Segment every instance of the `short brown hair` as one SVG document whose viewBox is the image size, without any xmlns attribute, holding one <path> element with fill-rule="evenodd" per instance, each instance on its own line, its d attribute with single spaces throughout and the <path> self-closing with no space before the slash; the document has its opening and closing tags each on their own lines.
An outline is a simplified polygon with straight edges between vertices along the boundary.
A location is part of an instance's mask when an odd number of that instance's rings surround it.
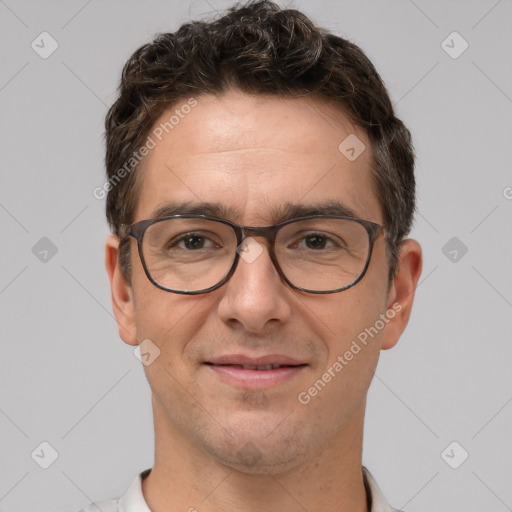
<svg viewBox="0 0 512 512">
<path fill-rule="evenodd" d="M 137 49 L 124 66 L 117 99 L 106 115 L 106 172 L 110 185 L 106 202 L 106 215 L 112 231 L 123 240 L 121 226 L 132 223 L 138 194 L 137 175 L 138 164 L 121 175 L 120 171 L 144 143 L 154 123 L 163 112 L 184 98 L 205 93 L 219 94 L 231 87 L 250 94 L 271 94 L 282 97 L 314 96 L 329 100 L 340 106 L 353 122 L 367 133 L 372 147 L 372 177 L 387 231 L 389 270 L 390 279 L 395 275 L 400 244 L 411 228 L 415 206 L 414 155 L 409 131 L 395 115 L 387 90 L 375 68 L 359 47 L 344 39 L 315 26 L 303 13 L 292 9 L 283 10 L 275 3 L 268 1 L 252 1 L 230 8 L 224 16 L 210 22 L 196 21 L 184 24 L 176 32 L 157 34 L 153 41 Z M 121 240 L 120 261 L 125 276 L 129 278 L 129 245 Z"/>
</svg>

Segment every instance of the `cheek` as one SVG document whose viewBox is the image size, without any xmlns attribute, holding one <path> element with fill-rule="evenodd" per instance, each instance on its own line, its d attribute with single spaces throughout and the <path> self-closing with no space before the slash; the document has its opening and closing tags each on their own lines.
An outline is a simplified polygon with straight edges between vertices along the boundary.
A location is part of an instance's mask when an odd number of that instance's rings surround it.
<svg viewBox="0 0 512 512">
<path fill-rule="evenodd" d="M 360 341 L 363 347 L 368 330 L 372 331 L 373 335 L 371 339 L 376 339 L 374 345 L 378 345 L 382 328 L 379 318 L 386 310 L 386 290 L 383 286 L 381 290 L 376 287 L 366 290 L 362 286 L 358 290 L 359 285 L 340 294 L 340 300 L 324 309 L 326 322 L 330 328 L 326 339 L 329 349 L 331 359 L 340 355 L 350 348 L 353 341 Z M 373 326 L 378 322 L 378 333 L 374 333 Z"/>
<path fill-rule="evenodd" d="M 134 295 L 134 310 L 137 335 L 139 342 L 145 339 L 149 339 L 156 344 L 162 353 L 171 353 L 182 352 L 184 343 L 191 338 L 202 323 L 201 317 L 203 308 L 204 296 L 189 296 L 171 293 L 160 289 L 153 285 L 146 276 L 140 264 L 133 267 L 132 284 Z"/>
<path fill-rule="evenodd" d="M 323 371 L 346 376 L 338 384 L 348 387 L 357 386 L 357 382 L 365 383 L 369 381 L 378 361 L 382 340 L 386 327 L 393 319 L 386 314 L 387 298 L 387 266 L 378 260 L 373 262 L 364 278 L 355 286 L 333 297 L 333 302 L 327 307 L 323 309 L 326 322 L 329 326 L 328 335 L 323 339 L 328 350 L 328 359 Z"/>
<path fill-rule="evenodd" d="M 309 382 L 309 387 L 302 390 L 299 399 L 302 403 L 310 403 L 321 420 L 334 429 L 350 417 L 353 412 L 363 403 L 377 365 L 384 331 L 380 322 L 380 315 L 385 314 L 383 294 L 378 298 L 365 295 L 365 300 L 347 300 L 344 306 L 341 300 L 337 312 L 331 312 L 330 324 L 334 333 L 324 339 L 328 356 L 316 370 L 314 378 Z"/>
<path fill-rule="evenodd" d="M 194 362 L 187 357 L 187 351 L 191 340 L 195 339 L 204 322 L 204 305 L 198 297 L 173 294 L 156 288 L 149 283 L 153 290 L 139 289 L 139 295 L 136 310 L 137 334 L 139 340 L 151 339 L 150 347 L 156 346 L 156 356 L 150 364 L 144 366 L 144 370 L 154 396 L 166 411 L 174 409 L 177 402 L 183 406 L 177 409 L 185 411 L 194 406 L 195 401 L 190 399 L 194 392 L 194 385 L 195 369 Z M 181 413 L 174 411 L 175 421 L 179 423 L 186 422 Z"/>
</svg>

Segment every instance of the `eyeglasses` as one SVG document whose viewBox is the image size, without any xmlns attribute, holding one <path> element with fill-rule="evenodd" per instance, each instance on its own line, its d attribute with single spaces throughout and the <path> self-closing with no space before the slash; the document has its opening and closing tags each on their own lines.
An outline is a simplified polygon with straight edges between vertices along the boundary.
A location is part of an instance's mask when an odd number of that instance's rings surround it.
<svg viewBox="0 0 512 512">
<path fill-rule="evenodd" d="M 175 215 L 167 217 L 144 220 L 126 227 L 128 236 L 137 240 L 139 256 L 148 279 L 157 287 L 168 292 L 191 295 L 208 293 L 222 286 L 231 278 L 241 258 L 249 263 L 255 260 L 264 249 L 252 236 L 264 237 L 269 243 L 269 256 L 281 278 L 294 289 L 316 294 L 337 293 L 352 287 L 362 279 L 368 268 L 375 239 L 385 228 L 372 222 L 352 217 L 318 215 L 295 218 L 267 227 L 250 227 L 235 224 L 227 220 L 203 215 Z"/>
</svg>

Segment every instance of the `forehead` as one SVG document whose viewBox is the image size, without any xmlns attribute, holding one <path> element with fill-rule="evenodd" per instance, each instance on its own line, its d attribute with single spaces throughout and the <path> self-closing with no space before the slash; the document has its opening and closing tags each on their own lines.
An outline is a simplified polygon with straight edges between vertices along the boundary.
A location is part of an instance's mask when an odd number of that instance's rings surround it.
<svg viewBox="0 0 512 512">
<path fill-rule="evenodd" d="M 199 95 L 192 100 L 185 98 L 163 113 L 155 123 L 149 135 L 154 144 L 141 168 L 140 192 L 134 221 L 149 218 L 168 203 L 212 203 L 225 205 L 233 221 L 253 225 L 273 223 L 280 204 L 292 205 L 331 203 L 341 203 L 361 217 L 381 223 L 381 213 L 370 176 L 371 150 L 366 134 L 352 123 L 340 108 L 316 99 L 302 98 L 285 99 L 270 95 L 250 95 L 231 90 L 219 96 Z"/>
</svg>

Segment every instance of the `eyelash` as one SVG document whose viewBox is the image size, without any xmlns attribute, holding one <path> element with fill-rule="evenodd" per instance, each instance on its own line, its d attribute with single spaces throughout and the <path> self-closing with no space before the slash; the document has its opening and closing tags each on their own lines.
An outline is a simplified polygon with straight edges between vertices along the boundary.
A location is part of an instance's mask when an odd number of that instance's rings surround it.
<svg viewBox="0 0 512 512">
<path fill-rule="evenodd" d="M 174 247 L 177 247 L 180 243 L 185 241 L 189 238 L 201 238 L 213 244 L 217 247 L 221 245 L 210 238 L 206 234 L 198 232 L 188 232 L 183 234 L 176 237 L 165 246 L 168 250 Z M 342 246 L 338 243 L 331 237 L 327 234 L 319 232 L 302 233 L 298 241 L 293 242 L 296 246 L 304 242 L 308 237 L 312 237 L 317 236 L 326 240 L 326 243 L 330 243 L 334 247 L 340 247 Z M 184 250 L 191 250 L 182 247 L 178 247 L 179 249 Z"/>
</svg>

